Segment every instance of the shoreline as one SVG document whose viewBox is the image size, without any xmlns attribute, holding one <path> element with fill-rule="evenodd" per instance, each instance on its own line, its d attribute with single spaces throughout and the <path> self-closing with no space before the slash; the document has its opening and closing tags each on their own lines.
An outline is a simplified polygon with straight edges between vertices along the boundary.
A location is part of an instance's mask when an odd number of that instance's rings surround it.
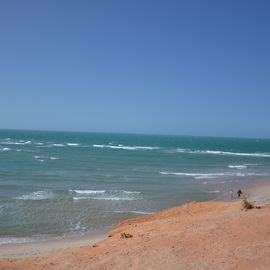
<svg viewBox="0 0 270 270">
<path fill-rule="evenodd" d="M 105 239 L 108 231 L 92 234 L 88 234 L 66 238 L 60 239 L 52 239 L 40 241 L 33 242 L 19 243 L 9 243 L 0 245 L 0 258 L 18 258 L 31 257 L 44 256 L 52 254 L 63 251 L 69 249 L 91 244 L 94 244 Z"/>
<path fill-rule="evenodd" d="M 111 233 L 115 231 L 122 224 L 138 222 L 142 220 L 149 220 L 154 219 L 164 213 L 174 211 L 174 209 L 181 209 L 193 204 L 213 204 L 222 205 L 222 204 L 230 206 L 240 205 L 240 199 L 233 199 L 229 201 L 214 200 L 202 202 L 195 202 L 183 204 L 178 206 L 160 211 L 153 214 L 141 217 L 141 216 L 131 219 L 119 221 L 118 225 L 114 226 L 109 234 L 108 230 L 98 234 L 76 236 L 64 239 L 56 239 L 29 243 L 7 244 L 0 245 L 0 270 L 1 268 L 1 259 L 10 259 L 43 258 L 39 256 L 56 256 L 57 253 L 61 254 L 82 248 L 90 247 L 96 244 L 97 246 L 104 241 L 109 241 Z M 250 201 L 255 201 L 258 206 L 266 205 L 270 203 L 270 183 L 259 183 L 249 189 L 242 190 L 248 194 L 249 194 Z"/>
</svg>

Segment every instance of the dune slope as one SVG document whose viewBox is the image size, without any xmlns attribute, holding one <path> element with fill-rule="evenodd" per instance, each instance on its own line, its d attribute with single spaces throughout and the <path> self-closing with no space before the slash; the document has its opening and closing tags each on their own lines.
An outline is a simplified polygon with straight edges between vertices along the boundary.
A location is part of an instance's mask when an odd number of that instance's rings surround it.
<svg viewBox="0 0 270 270">
<path fill-rule="evenodd" d="M 0 269 L 105 269 L 182 269 L 270 269 L 270 205 L 265 205 L 260 209 L 242 210 L 241 202 L 194 202 L 143 217 L 129 220 L 122 221 L 109 233 L 108 238 L 94 245 L 88 245 L 41 257 L 17 259 L 0 259 Z M 123 232 L 131 234 L 133 238 L 120 238 Z"/>
</svg>

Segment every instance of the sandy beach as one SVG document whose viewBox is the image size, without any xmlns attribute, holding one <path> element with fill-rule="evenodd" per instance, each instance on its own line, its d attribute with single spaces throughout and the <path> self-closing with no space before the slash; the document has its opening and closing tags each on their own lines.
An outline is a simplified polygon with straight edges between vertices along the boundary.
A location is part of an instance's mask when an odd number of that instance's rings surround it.
<svg viewBox="0 0 270 270">
<path fill-rule="evenodd" d="M 270 205 L 266 204 L 269 200 L 270 186 L 265 184 L 248 190 L 251 201 L 256 201 L 256 205 L 261 205 L 261 209 L 244 210 L 240 200 L 229 202 L 212 201 L 206 202 L 193 202 L 159 212 L 148 216 L 122 221 L 108 234 L 105 240 L 85 238 L 71 241 L 64 240 L 64 245 L 60 240 L 57 244 L 48 243 L 42 248 L 37 244 L 21 245 L 26 248 L 19 250 L 17 245 L 8 249 L 0 248 L 2 257 L 9 254 L 11 258 L 1 258 L 0 263 L 0 269 L 270 269 Z M 39 255 L 51 253 L 45 256 L 22 258 L 13 258 L 17 256 Z M 121 238 L 122 232 L 133 237 L 127 238 Z M 59 252 L 64 246 L 66 250 Z M 35 246 L 37 254 L 33 253 Z"/>
</svg>

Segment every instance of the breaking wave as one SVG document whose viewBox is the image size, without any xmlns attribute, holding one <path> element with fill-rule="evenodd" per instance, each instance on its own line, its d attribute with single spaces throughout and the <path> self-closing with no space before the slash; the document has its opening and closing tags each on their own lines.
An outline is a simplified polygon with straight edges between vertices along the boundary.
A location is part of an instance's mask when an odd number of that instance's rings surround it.
<svg viewBox="0 0 270 270">
<path fill-rule="evenodd" d="M 160 174 L 165 175 L 185 176 L 192 177 L 196 179 L 207 179 L 225 177 L 238 177 L 255 176 L 267 176 L 270 174 L 262 173 L 234 173 L 230 172 L 218 173 L 192 173 L 174 172 L 160 172 Z"/>
<path fill-rule="evenodd" d="M 240 169 L 245 169 L 248 167 L 245 165 L 229 165 L 228 167 L 233 169 L 237 169 L 242 170 Z"/>
<path fill-rule="evenodd" d="M 124 191 L 126 190 L 122 191 L 127 194 L 139 194 L 142 192 L 136 191 Z"/>
<path fill-rule="evenodd" d="M 10 148 L 5 147 L 5 148 L 0 149 L 0 151 L 10 151 L 12 149 Z"/>
<path fill-rule="evenodd" d="M 177 152 L 181 153 L 196 154 L 202 154 L 219 155 L 237 156 L 255 157 L 270 157 L 270 153 L 249 153 L 235 152 L 221 151 L 203 150 L 193 150 L 189 149 L 177 148 Z"/>
<path fill-rule="evenodd" d="M 70 190 L 68 191 L 74 194 L 73 199 L 74 200 L 103 200 L 122 201 L 120 200 L 127 201 L 131 201 L 141 199 L 141 198 L 142 197 L 137 195 L 141 192 L 135 191 L 114 190 L 108 190 L 110 191 L 104 190 L 77 190 L 73 189 L 75 190 Z"/>
<path fill-rule="evenodd" d="M 68 146 L 79 146 L 81 144 L 77 143 L 67 143 Z"/>
<path fill-rule="evenodd" d="M 154 213 L 155 212 L 140 211 L 112 211 L 115 213 L 131 213 L 143 215 L 149 215 Z"/>
<path fill-rule="evenodd" d="M 73 197 L 74 200 L 87 200 L 85 199 L 92 200 L 106 200 L 119 201 L 123 200 L 124 201 L 128 201 L 137 200 L 136 198 L 122 197 Z"/>
<path fill-rule="evenodd" d="M 69 191 L 74 192 L 78 194 L 93 194 L 104 193 L 107 191 L 105 190 L 71 190 Z"/>
<path fill-rule="evenodd" d="M 46 190 L 43 190 L 39 191 L 35 191 L 28 194 L 21 195 L 21 196 L 15 197 L 12 199 L 21 200 L 44 200 L 51 199 L 55 197 L 55 195 L 52 191 Z"/>
<path fill-rule="evenodd" d="M 40 160 L 40 161 L 43 160 L 44 162 L 44 159 L 57 160 L 59 159 L 59 157 L 55 157 L 51 156 L 53 157 L 45 156 L 40 156 L 37 155 L 33 156 L 34 158 Z"/>
<path fill-rule="evenodd" d="M 160 148 L 158 147 L 142 146 L 125 146 L 120 144 L 118 145 L 110 145 L 112 144 L 105 145 L 93 144 L 93 147 L 98 148 L 105 148 L 116 149 L 129 150 L 133 151 L 138 150 L 156 150 Z"/>
</svg>

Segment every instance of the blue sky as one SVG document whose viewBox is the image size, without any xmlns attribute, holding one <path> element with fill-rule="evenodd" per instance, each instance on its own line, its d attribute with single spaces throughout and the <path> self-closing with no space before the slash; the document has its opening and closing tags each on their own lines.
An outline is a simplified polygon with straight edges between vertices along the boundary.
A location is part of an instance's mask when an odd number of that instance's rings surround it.
<svg viewBox="0 0 270 270">
<path fill-rule="evenodd" d="M 140 133 L 183 134 L 198 135 L 260 137 L 270 137 L 269 119 L 270 113 L 270 1 L 258 1 L 159 1 L 155 0 L 91 1 L 35 1 L 6 1 L 0 2 L 0 128 L 90 131 Z"/>
</svg>

